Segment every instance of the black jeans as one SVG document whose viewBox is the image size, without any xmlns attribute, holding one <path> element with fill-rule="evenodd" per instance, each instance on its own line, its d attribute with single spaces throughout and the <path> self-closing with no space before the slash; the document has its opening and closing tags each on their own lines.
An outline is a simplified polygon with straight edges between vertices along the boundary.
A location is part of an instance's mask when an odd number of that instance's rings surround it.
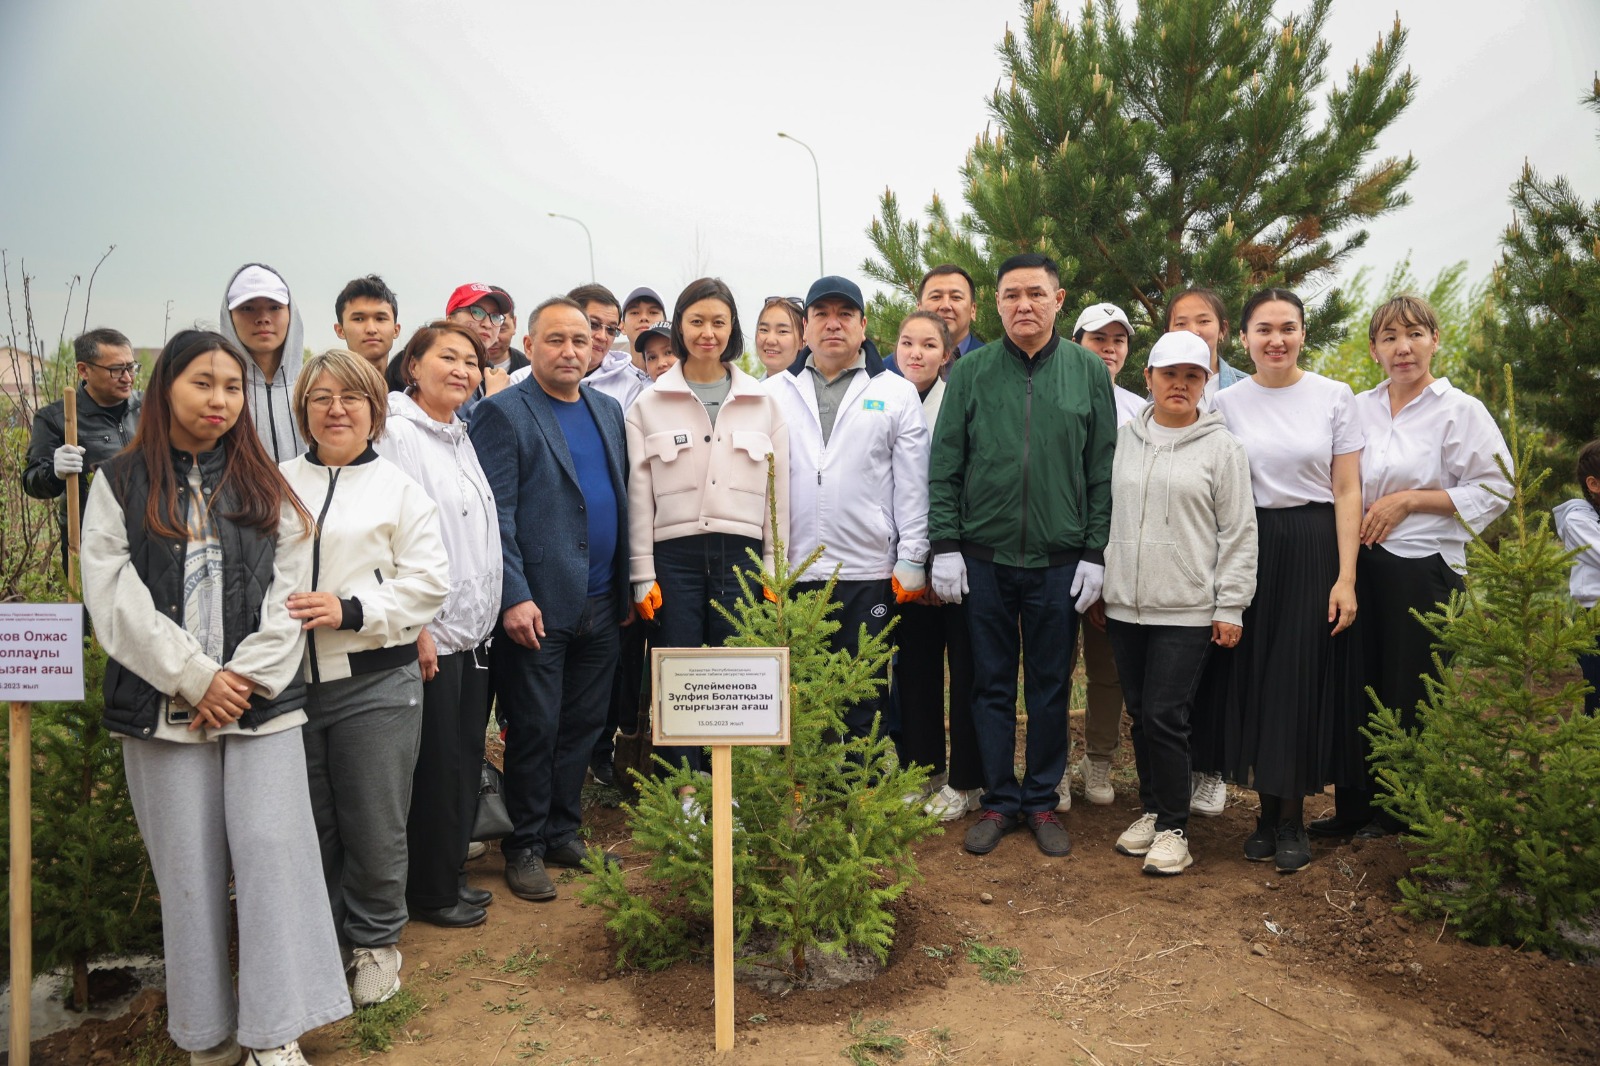
<svg viewBox="0 0 1600 1066">
<path fill-rule="evenodd" d="M 948 782 L 951 788 L 963 791 L 984 786 L 972 716 L 973 657 L 964 604 L 937 605 L 909 604 L 901 606 L 894 638 L 899 648 L 894 677 L 901 710 L 901 751 L 905 762 L 926 765 L 934 776 L 946 772 L 945 678 L 947 657 L 949 676 L 949 739 Z"/>
<path fill-rule="evenodd" d="M 424 909 L 443 909 L 454 905 L 458 895 L 458 875 L 465 858 L 476 809 L 489 707 L 489 677 L 486 649 L 481 647 L 439 656 L 437 675 L 423 684 L 422 726 L 407 826 L 409 872 L 407 882 L 407 902 Z"/>
<path fill-rule="evenodd" d="M 1077 563 L 1028 569 L 1001 565 L 965 554 L 969 588 L 965 601 L 974 665 L 972 712 L 986 791 L 981 804 L 1012 819 L 1055 809 L 1058 799 L 1055 790 L 1066 771 L 1069 741 L 1068 721 L 1071 664 L 1079 619 L 1070 590 Z M 1014 772 L 1018 659 L 1023 667 L 1025 703 L 1028 715 L 1024 778 L 1019 784 Z"/>
<path fill-rule="evenodd" d="M 1157 815 L 1157 831 L 1186 829 L 1190 797 L 1190 722 L 1197 693 L 1211 646 L 1212 627 L 1138 625 L 1107 618 L 1107 629 L 1131 723 L 1130 731 L 1134 752 L 1143 811 Z"/>
<path fill-rule="evenodd" d="M 619 628 L 614 595 L 590 597 L 574 625 L 548 629 L 537 650 L 517 644 L 497 625 L 491 664 L 509 723 L 504 759 L 504 797 L 514 830 L 501 843 L 505 853 L 528 850 L 540 856 L 574 839 L 582 823 L 580 794 L 594 744 L 604 725 L 618 652 Z"/>
<path fill-rule="evenodd" d="M 663 598 L 654 620 L 660 625 L 652 643 L 659 648 L 721 647 L 735 629 L 711 604 L 717 603 L 733 612 L 743 593 L 734 572 L 745 570 L 759 593 L 759 565 L 751 561 L 747 552 L 753 549 L 759 558 L 763 544 L 757 539 L 721 533 L 709 533 L 658 541 L 654 546 L 656 577 Z M 691 770 L 709 771 L 709 763 L 701 747 L 657 747 L 655 753 L 670 764 L 687 763 Z"/>
<path fill-rule="evenodd" d="M 892 617 L 891 607 L 894 602 L 889 578 L 872 580 L 835 582 L 833 598 L 842 608 L 829 616 L 841 625 L 830 637 L 829 644 L 832 650 L 854 653 L 859 646 L 861 628 L 864 624 L 871 635 L 879 635 L 887 628 Z M 888 673 L 888 663 L 878 675 L 886 682 L 876 695 L 845 708 L 844 717 L 847 737 L 864 737 L 871 731 L 874 720 L 885 710 Z M 795 593 L 819 591 L 825 587 L 826 582 L 797 582 Z M 887 722 L 879 725 L 880 735 L 887 732 Z"/>
<path fill-rule="evenodd" d="M 592 761 L 597 764 L 609 763 L 614 759 L 616 745 L 615 736 L 619 729 L 626 733 L 633 733 L 637 725 L 641 701 L 648 688 L 646 665 L 649 655 L 649 638 L 654 625 L 638 617 L 634 623 L 621 628 L 619 634 L 619 657 L 609 701 L 607 719 L 592 754 Z"/>
</svg>

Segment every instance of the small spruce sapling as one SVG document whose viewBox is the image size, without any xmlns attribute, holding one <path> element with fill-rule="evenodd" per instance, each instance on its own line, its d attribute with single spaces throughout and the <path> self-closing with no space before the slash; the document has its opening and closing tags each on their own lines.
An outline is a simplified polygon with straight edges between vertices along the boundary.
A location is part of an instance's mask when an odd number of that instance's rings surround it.
<svg viewBox="0 0 1600 1066">
<path fill-rule="evenodd" d="M 734 914 L 736 951 L 780 966 L 798 980 L 806 976 L 808 947 L 841 957 L 852 947 L 866 948 L 886 963 L 895 930 L 890 904 L 919 877 L 912 847 L 920 839 L 940 831 L 936 819 L 906 796 L 921 796 L 928 780 L 926 767 L 901 767 L 878 722 L 866 737 L 844 738 L 843 710 L 883 688 L 881 676 L 893 650 L 886 633 L 872 637 L 863 626 L 855 652 L 829 650 L 828 638 L 838 630 L 831 578 L 823 590 L 796 593 L 795 585 L 822 554 L 820 548 L 798 566 L 789 567 L 782 539 L 775 538 L 773 572 L 766 572 L 753 552 L 751 570 L 740 575 L 743 596 L 728 617 L 735 628 L 729 647 L 789 647 L 790 659 L 791 744 L 784 747 L 735 747 L 732 754 L 734 802 Z M 682 959 L 708 954 L 712 898 L 711 834 L 698 815 L 685 812 L 677 791 L 688 784 L 709 795 L 710 783 L 696 773 L 661 762 L 662 775 L 638 779 L 639 799 L 625 808 L 635 848 L 651 856 L 640 889 L 630 889 L 623 871 L 589 860 L 581 901 L 602 908 L 618 944 L 618 965 L 660 969 Z M 712 809 L 708 795 L 699 811 Z"/>
<path fill-rule="evenodd" d="M 1494 547 L 1475 534 L 1467 552 L 1471 581 L 1440 610 L 1419 617 L 1436 639 L 1440 679 L 1426 678 L 1427 699 L 1418 705 L 1416 731 L 1405 730 L 1399 710 L 1378 705 L 1369 729 L 1382 807 L 1404 823 L 1422 860 L 1411 877 L 1401 880 L 1402 910 L 1418 917 L 1445 917 L 1464 940 L 1570 952 L 1560 928 L 1563 922 L 1588 920 L 1600 903 L 1600 721 L 1581 713 L 1585 683 L 1570 678 L 1578 653 L 1593 649 L 1600 625 L 1597 611 L 1576 607 L 1566 595 L 1568 568 L 1575 553 L 1566 551 L 1548 528 L 1548 514 L 1529 512 L 1527 502 L 1550 473 L 1528 476 L 1529 445 L 1518 432 L 1510 370 L 1505 371 L 1514 469 L 1507 471 L 1513 490 L 1505 532 Z"/>
</svg>

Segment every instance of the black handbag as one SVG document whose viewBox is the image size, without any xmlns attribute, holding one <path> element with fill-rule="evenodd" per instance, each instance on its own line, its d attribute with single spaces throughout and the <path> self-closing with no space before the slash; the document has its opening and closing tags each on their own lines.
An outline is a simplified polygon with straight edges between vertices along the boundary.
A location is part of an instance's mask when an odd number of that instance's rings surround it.
<svg viewBox="0 0 1600 1066">
<path fill-rule="evenodd" d="M 486 760 L 482 764 L 478 802 L 470 839 L 475 842 L 498 840 L 510 834 L 514 829 L 501 793 L 502 774 Z"/>
</svg>

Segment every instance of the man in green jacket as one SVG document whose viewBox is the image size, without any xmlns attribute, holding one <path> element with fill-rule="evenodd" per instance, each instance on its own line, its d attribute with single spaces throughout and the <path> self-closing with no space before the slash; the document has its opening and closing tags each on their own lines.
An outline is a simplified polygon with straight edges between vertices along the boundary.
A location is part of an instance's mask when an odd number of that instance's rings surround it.
<svg viewBox="0 0 1600 1066">
<path fill-rule="evenodd" d="M 1111 506 L 1110 480 L 1117 423 L 1110 381 L 1099 358 L 1056 333 L 1055 322 L 1065 297 L 1055 262 L 1043 255 L 1028 252 L 1008 259 L 999 267 L 996 294 L 1005 337 L 968 354 L 952 369 L 930 455 L 930 531 L 933 591 L 944 602 L 966 602 L 975 668 L 972 710 L 986 788 L 981 819 L 966 833 L 964 846 L 976 855 L 991 852 L 1007 831 L 1026 821 L 1043 853 L 1057 857 L 1070 852 L 1070 837 L 1056 815 L 1056 787 L 1066 770 L 1071 665 L 1079 614 L 1100 599 Z M 1013 769 L 1019 651 L 1023 662 L 1028 727 L 1024 778 L 1019 784 Z"/>
</svg>

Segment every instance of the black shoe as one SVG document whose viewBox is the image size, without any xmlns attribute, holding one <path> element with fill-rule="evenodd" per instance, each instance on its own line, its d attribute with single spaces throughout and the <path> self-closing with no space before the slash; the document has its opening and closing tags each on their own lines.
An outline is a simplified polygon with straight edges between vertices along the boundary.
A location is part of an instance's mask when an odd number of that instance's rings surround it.
<svg viewBox="0 0 1600 1066">
<path fill-rule="evenodd" d="M 1342 817 L 1337 814 L 1333 816 L 1317 819 L 1308 823 L 1305 828 L 1309 835 L 1324 838 L 1348 837 L 1357 834 L 1370 823 L 1365 819 Z"/>
<path fill-rule="evenodd" d="M 974 854 L 986 854 L 993 851 L 1005 834 L 1011 831 L 1015 826 L 1015 822 L 997 811 L 985 809 L 982 813 L 978 822 L 968 829 L 964 838 L 964 846 L 967 851 Z"/>
<path fill-rule="evenodd" d="M 590 771 L 597 783 L 606 786 L 615 786 L 615 773 L 613 757 L 609 756 L 601 758 L 595 758 L 591 760 Z"/>
<path fill-rule="evenodd" d="M 1393 829 L 1380 818 L 1375 818 L 1354 833 L 1354 839 L 1361 840 L 1372 840 L 1379 839 L 1396 834 L 1398 830 Z"/>
<path fill-rule="evenodd" d="M 1264 862 L 1273 860 L 1277 851 L 1276 834 L 1262 819 L 1258 818 L 1256 829 L 1244 842 L 1244 854 L 1249 861 Z"/>
<path fill-rule="evenodd" d="M 409 916 L 412 921 L 420 921 L 447 928 L 469 928 L 483 923 L 487 917 L 487 912 L 481 907 L 459 901 L 452 906 L 442 909 L 434 909 L 409 907 Z"/>
<path fill-rule="evenodd" d="M 1035 834 L 1037 846 L 1046 856 L 1061 857 L 1071 853 L 1071 843 L 1069 834 L 1054 811 L 1044 811 L 1028 816 L 1029 824 Z"/>
<path fill-rule="evenodd" d="M 486 907 L 493 902 L 494 896 L 490 891 L 471 887 L 463 883 L 458 888 L 458 897 L 463 903 L 480 908 Z"/>
<path fill-rule="evenodd" d="M 505 877 L 510 890 L 520 898 L 535 901 L 547 901 L 556 897 L 557 891 L 545 868 L 544 860 L 527 848 L 506 853 Z"/>
<path fill-rule="evenodd" d="M 581 868 L 588 855 L 592 853 L 602 855 L 607 865 L 620 866 L 622 861 L 619 857 L 592 847 L 587 847 L 579 839 L 574 838 L 561 846 L 547 851 L 544 857 L 545 865 L 572 868 Z"/>
<path fill-rule="evenodd" d="M 1311 861 L 1311 850 L 1306 828 L 1298 823 L 1289 823 L 1278 826 L 1275 834 L 1276 846 L 1274 858 L 1277 871 L 1281 873 L 1290 873 L 1300 870 Z"/>
</svg>

